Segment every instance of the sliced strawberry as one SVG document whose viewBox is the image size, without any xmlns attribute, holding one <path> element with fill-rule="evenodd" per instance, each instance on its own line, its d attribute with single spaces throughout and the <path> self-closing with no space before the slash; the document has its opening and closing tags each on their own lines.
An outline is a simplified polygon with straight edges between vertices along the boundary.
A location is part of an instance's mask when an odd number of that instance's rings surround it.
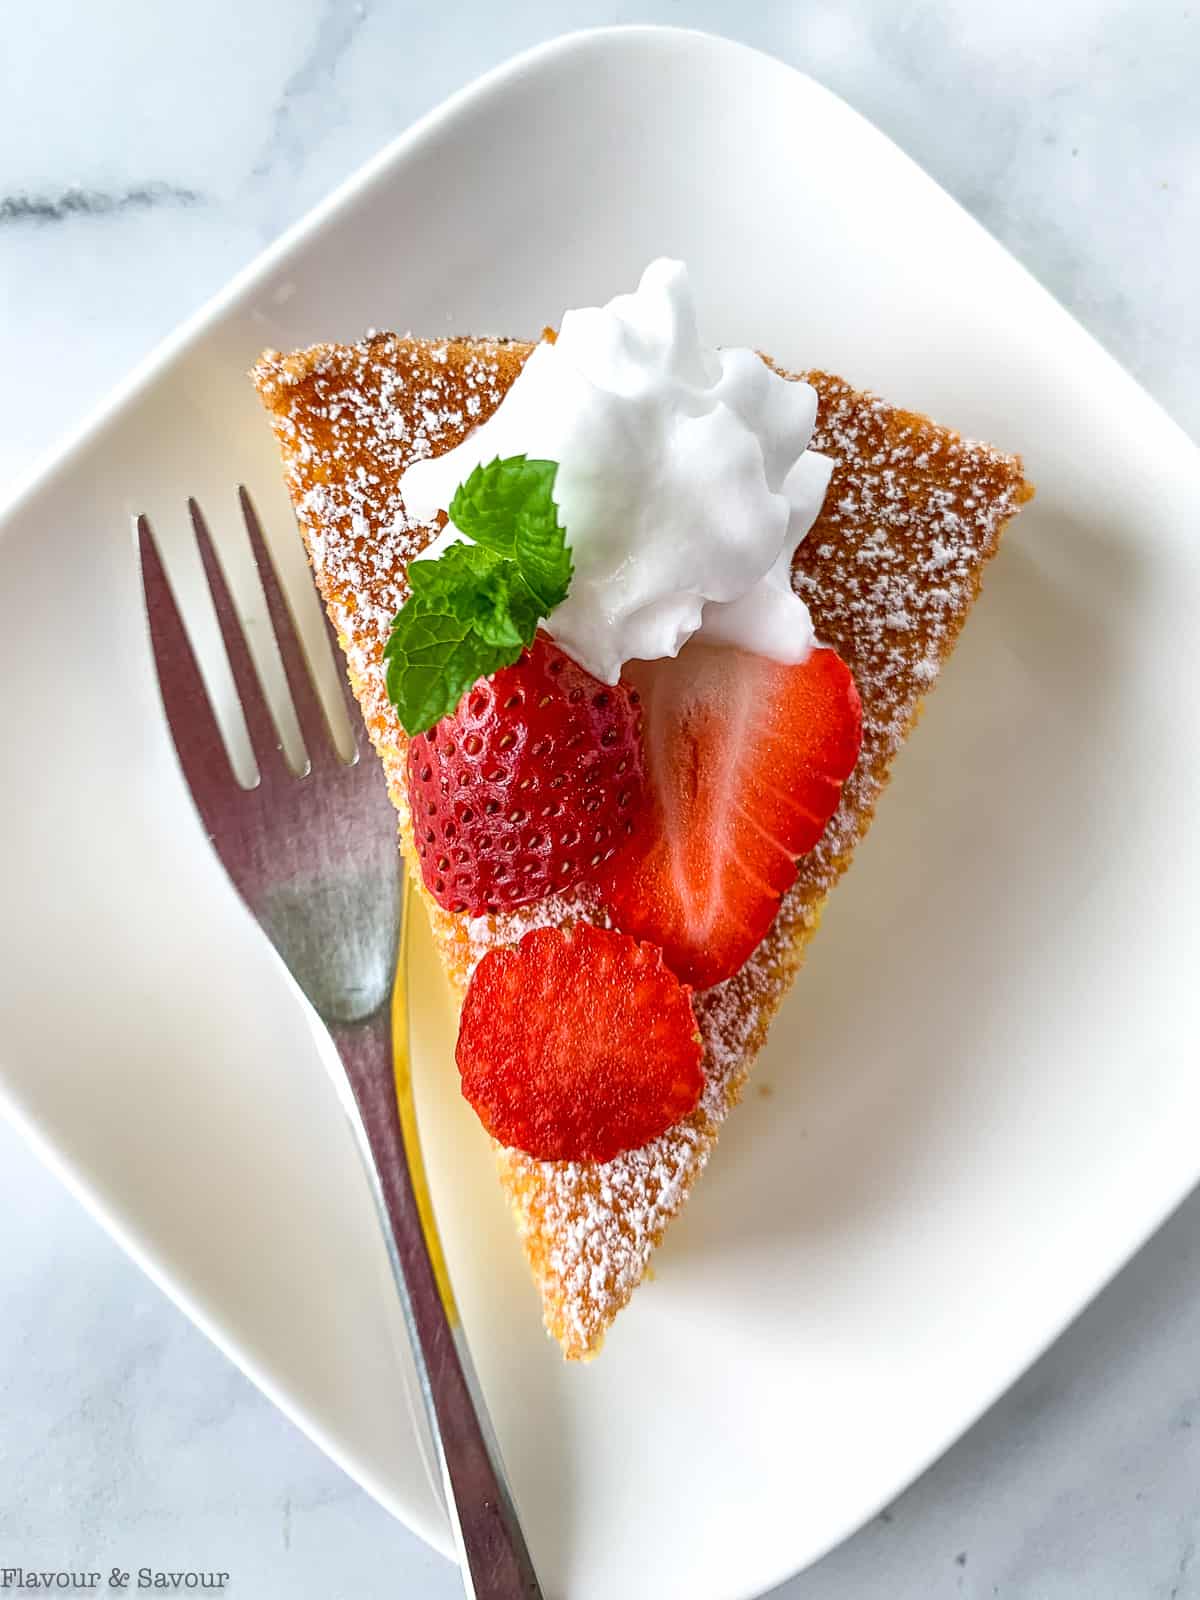
<svg viewBox="0 0 1200 1600">
<path fill-rule="evenodd" d="M 736 973 L 767 932 L 783 895 L 795 880 L 797 858 L 816 845 L 839 801 L 842 785 L 855 765 L 861 741 L 861 705 L 850 671 L 832 649 L 816 648 L 802 665 L 789 666 L 736 649 L 691 642 L 676 659 L 633 664 L 626 674 L 642 697 L 650 813 L 633 842 L 599 877 L 616 927 L 662 946 L 667 964 L 696 989 L 709 987 Z"/>
<path fill-rule="evenodd" d="M 635 834 L 643 797 L 641 714 L 636 695 L 625 684 L 603 685 L 542 634 L 516 663 L 476 682 L 453 713 L 409 741 L 406 777 L 415 839 L 425 886 L 444 909 L 474 915 L 521 906 L 562 890 L 602 865 Z"/>
<path fill-rule="evenodd" d="M 474 971 L 463 1006 L 457 1050 L 463 1092 L 488 1131 L 500 1143 L 542 1159 L 604 1162 L 650 1141 L 694 1109 L 702 1089 L 701 1047 L 689 990 L 665 967 L 659 949 L 611 931 L 578 923 L 570 928 L 546 927 L 527 932 L 518 945 L 488 952 Z"/>
</svg>

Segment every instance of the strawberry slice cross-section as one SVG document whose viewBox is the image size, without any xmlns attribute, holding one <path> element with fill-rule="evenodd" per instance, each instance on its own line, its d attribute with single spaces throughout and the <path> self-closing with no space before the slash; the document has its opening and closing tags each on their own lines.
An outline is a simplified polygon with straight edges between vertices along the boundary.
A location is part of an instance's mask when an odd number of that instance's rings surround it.
<svg viewBox="0 0 1200 1600">
<path fill-rule="evenodd" d="M 542 1159 L 603 1162 L 650 1141 L 693 1110 L 703 1089 L 702 1050 L 689 990 L 664 964 L 660 950 L 619 933 L 583 924 L 532 929 L 515 945 L 490 950 L 475 969 L 464 1001 L 457 1050 L 463 1092 L 494 1139 Z"/>
<path fill-rule="evenodd" d="M 842 786 L 855 765 L 861 742 L 861 706 L 851 673 L 833 649 L 817 648 L 800 665 L 786 665 L 742 650 L 690 642 L 676 659 L 631 664 L 626 675 L 642 698 L 649 809 L 636 841 L 612 861 L 600 882 L 616 928 L 662 947 L 667 965 L 696 990 L 709 987 L 735 974 L 765 936 L 784 894 L 796 879 L 797 859 L 815 846 L 839 802 Z"/>
</svg>

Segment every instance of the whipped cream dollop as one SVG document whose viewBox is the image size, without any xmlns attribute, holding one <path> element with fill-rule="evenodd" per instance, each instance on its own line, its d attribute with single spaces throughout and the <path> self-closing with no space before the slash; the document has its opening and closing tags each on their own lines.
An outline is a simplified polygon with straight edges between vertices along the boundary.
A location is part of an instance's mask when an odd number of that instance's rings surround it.
<svg viewBox="0 0 1200 1600">
<path fill-rule="evenodd" d="M 626 661 L 673 657 L 694 634 L 791 663 L 805 660 L 815 641 L 808 609 L 791 587 L 792 554 L 819 514 L 832 469 L 832 461 L 809 448 L 818 399 L 811 385 L 779 377 L 753 350 L 707 348 L 700 339 L 686 267 L 661 258 L 647 267 L 635 293 L 617 296 L 604 306 L 567 311 L 555 342 L 537 345 L 494 414 L 455 449 L 410 466 L 400 484 L 409 517 L 431 522 L 476 465 L 519 454 L 558 462 L 554 496 L 575 567 L 569 593 L 543 626 L 563 649 L 600 680 L 615 684 Z M 424 554 L 434 558 L 463 535 L 449 525 Z"/>
</svg>

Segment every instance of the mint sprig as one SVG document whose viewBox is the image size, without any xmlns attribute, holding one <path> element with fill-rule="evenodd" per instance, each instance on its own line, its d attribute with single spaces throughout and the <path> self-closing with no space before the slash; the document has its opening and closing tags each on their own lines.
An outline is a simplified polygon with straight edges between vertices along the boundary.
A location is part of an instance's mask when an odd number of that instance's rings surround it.
<svg viewBox="0 0 1200 1600">
<path fill-rule="evenodd" d="M 387 692 L 408 735 L 425 731 L 454 709 L 473 682 L 514 662 L 534 638 L 538 625 L 567 595 L 573 567 L 552 494 L 558 463 L 515 456 L 476 467 L 451 498 L 449 520 L 474 543 L 450 545 L 436 560 L 415 560 L 409 567 L 410 598 L 396 615 L 384 654 Z"/>
</svg>

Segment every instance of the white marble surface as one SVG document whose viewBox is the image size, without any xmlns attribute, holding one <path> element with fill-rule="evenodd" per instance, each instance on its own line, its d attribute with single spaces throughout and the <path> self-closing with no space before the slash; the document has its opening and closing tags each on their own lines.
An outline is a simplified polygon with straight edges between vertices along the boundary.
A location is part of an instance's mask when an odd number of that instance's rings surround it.
<svg viewBox="0 0 1200 1600">
<path fill-rule="evenodd" d="M 729 0 L 662 0 L 648 11 L 618 3 L 427 6 L 381 0 L 213 0 L 190 9 L 156 0 L 42 0 L 6 9 L 0 76 L 0 501 L 47 448 L 174 323 L 388 137 L 459 84 L 519 48 L 572 26 L 641 19 L 691 24 L 743 38 L 810 70 L 889 132 L 994 231 L 1140 379 L 1194 437 L 1200 436 L 1200 325 L 1195 291 L 1200 245 L 1200 7 L 1175 0 L 1008 0 L 825 0 L 745 6 Z M 0 1127 L 0 1567 L 154 1565 L 230 1570 L 232 1594 L 312 1600 L 457 1595 L 456 1574 L 372 1503 L 277 1414 L 136 1271 L 5 1127 Z M 1195 1198 L 1009 1396 L 885 1515 L 779 1595 L 793 1600 L 941 1600 L 953 1596 L 1038 1600 L 1183 1600 L 1200 1596 L 1200 1203 Z"/>
</svg>

